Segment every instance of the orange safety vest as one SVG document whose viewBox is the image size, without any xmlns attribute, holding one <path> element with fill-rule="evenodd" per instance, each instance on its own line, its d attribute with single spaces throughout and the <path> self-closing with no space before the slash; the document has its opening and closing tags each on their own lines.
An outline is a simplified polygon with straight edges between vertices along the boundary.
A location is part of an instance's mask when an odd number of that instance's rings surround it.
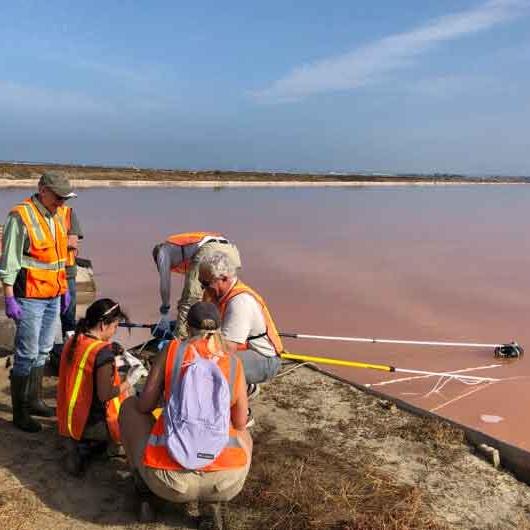
<svg viewBox="0 0 530 530">
<path fill-rule="evenodd" d="M 29 249 L 22 254 L 22 267 L 17 276 L 14 287 L 16 296 L 24 298 L 36 298 L 40 299 L 51 298 L 64 294 L 67 289 L 67 284 L 65 268 L 67 251 L 67 233 L 63 217 L 57 214 L 53 216 L 55 227 L 55 239 L 46 220 L 31 198 L 27 198 L 10 211 L 19 215 L 26 228 L 29 240 Z"/>
<path fill-rule="evenodd" d="M 169 401 L 174 377 L 182 377 L 190 362 L 194 357 L 193 349 L 189 346 L 192 344 L 196 351 L 203 357 L 211 356 L 207 346 L 208 339 L 204 338 L 190 341 L 180 341 L 176 339 L 169 344 L 166 358 L 164 386 L 164 396 L 166 403 Z M 149 467 L 170 470 L 181 470 L 185 469 L 176 461 L 172 458 L 167 449 L 166 442 L 164 412 L 158 418 L 152 429 L 144 452 L 143 463 Z M 247 456 L 237 437 L 237 432 L 230 422 L 229 433 L 229 440 L 226 446 L 212 463 L 204 467 L 199 471 L 210 472 L 243 467 L 247 462 Z M 241 361 L 235 357 L 227 354 L 219 358 L 218 365 L 229 384 L 231 396 L 231 406 L 235 403 L 234 389 L 239 387 L 239 381 L 243 374 Z"/>
<path fill-rule="evenodd" d="M 179 246 L 183 246 L 195 244 L 200 248 L 201 246 L 210 241 L 218 241 L 229 242 L 221 233 L 215 232 L 188 232 L 172 235 L 167 238 L 166 242 Z M 184 274 L 189 270 L 190 264 L 190 259 L 183 259 L 183 261 L 176 266 L 170 269 L 174 272 Z"/>
<path fill-rule="evenodd" d="M 81 334 L 78 338 L 76 346 L 73 352 L 69 352 L 72 338 L 66 343 L 61 356 L 57 397 L 57 414 L 59 434 L 77 440 L 81 440 L 89 415 L 94 393 L 94 366 L 97 355 L 101 349 L 110 344 L 110 342 L 94 339 Z M 123 394 L 106 402 L 106 421 L 112 440 L 119 443 L 120 437 L 118 418 L 121 404 L 127 396 Z M 114 385 L 118 386 L 121 382 L 115 365 L 114 368 Z"/>
<path fill-rule="evenodd" d="M 256 338 L 263 336 L 267 336 L 278 355 L 283 352 L 283 344 L 271 315 L 263 298 L 250 287 L 238 279 L 236 283 L 225 297 L 220 300 L 217 304 L 222 319 L 223 319 L 229 301 L 239 294 L 246 293 L 250 294 L 258 303 L 261 309 L 266 325 L 266 331 L 261 335 L 254 337 L 249 337 L 249 339 Z M 248 343 L 238 348 L 242 350 L 248 348 Z"/>
<path fill-rule="evenodd" d="M 71 220 L 72 212 L 72 208 L 68 206 L 60 206 L 57 210 L 58 214 L 63 217 L 67 234 L 68 235 L 71 229 L 72 224 Z M 76 263 L 76 253 L 75 249 L 67 249 L 67 254 L 66 267 L 73 267 Z"/>
</svg>

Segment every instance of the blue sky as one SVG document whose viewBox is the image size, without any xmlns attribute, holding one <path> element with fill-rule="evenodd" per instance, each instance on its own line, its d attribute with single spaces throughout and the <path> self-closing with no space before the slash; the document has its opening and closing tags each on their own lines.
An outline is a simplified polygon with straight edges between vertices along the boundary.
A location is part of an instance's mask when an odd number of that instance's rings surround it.
<svg viewBox="0 0 530 530">
<path fill-rule="evenodd" d="M 455 1 L 451 0 L 368 0 L 233 2 L 197 1 L 107 1 L 75 2 L 18 0 L 0 5 L 0 159 L 130 165 L 174 168 L 275 169 L 310 171 L 446 172 L 530 175 L 530 0 Z"/>
</svg>

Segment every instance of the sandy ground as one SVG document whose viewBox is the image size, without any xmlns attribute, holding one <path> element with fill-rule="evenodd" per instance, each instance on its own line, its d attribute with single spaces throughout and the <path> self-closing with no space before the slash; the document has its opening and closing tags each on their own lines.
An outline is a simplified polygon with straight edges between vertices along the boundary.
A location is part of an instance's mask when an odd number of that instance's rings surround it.
<svg viewBox="0 0 530 530">
<path fill-rule="evenodd" d="M 463 441 L 461 433 L 449 427 L 413 416 L 341 382 L 304 367 L 299 367 L 266 385 L 252 405 L 257 425 L 252 429 L 255 445 L 253 464 L 244 491 L 231 503 L 228 518 L 232 530 L 277 528 L 281 530 L 379 528 L 440 528 L 483 529 L 530 528 L 530 488 L 505 472 L 496 470 L 477 456 Z M 124 460 L 120 458 L 94 460 L 83 479 L 70 478 L 61 468 L 62 450 L 53 419 L 45 422 L 44 432 L 29 435 L 12 427 L 7 368 L 0 369 L 0 429 L 3 435 L 0 450 L 0 526 L 10 529 L 52 528 L 56 529 L 197 528 L 196 507 L 160 506 L 159 522 L 146 527 L 135 522 L 131 479 Z M 52 402 L 56 380 L 47 379 L 47 394 Z"/>
</svg>

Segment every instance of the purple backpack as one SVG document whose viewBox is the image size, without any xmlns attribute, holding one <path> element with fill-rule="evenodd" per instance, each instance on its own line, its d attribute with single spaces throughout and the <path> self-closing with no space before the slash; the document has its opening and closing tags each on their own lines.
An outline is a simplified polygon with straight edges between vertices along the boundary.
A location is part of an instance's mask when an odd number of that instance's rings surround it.
<svg viewBox="0 0 530 530">
<path fill-rule="evenodd" d="M 179 346 L 173 370 L 171 395 L 164 409 L 164 418 L 167 449 L 172 458 L 186 469 L 198 470 L 212 463 L 227 444 L 229 439 L 231 388 L 235 377 L 236 359 L 230 356 L 230 385 L 217 364 L 218 356 L 208 359 L 201 356 L 192 345 L 194 358 L 187 367 L 184 375 L 180 377 L 184 354 L 189 345 L 189 341 L 183 341 Z"/>
</svg>

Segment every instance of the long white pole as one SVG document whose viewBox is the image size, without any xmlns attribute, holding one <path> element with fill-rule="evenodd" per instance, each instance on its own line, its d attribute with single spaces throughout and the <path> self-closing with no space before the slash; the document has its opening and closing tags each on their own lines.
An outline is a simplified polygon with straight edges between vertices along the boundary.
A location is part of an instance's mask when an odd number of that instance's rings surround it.
<svg viewBox="0 0 530 530">
<path fill-rule="evenodd" d="M 432 376 L 449 377 L 456 377 L 462 379 L 473 381 L 496 382 L 500 381 L 500 379 L 496 378 L 483 377 L 479 376 L 465 375 L 456 374 L 453 372 L 432 372 L 419 370 L 407 369 L 395 368 L 394 372 L 414 374 L 419 374 Z"/>
<path fill-rule="evenodd" d="M 367 338 L 351 337 L 314 335 L 294 333 L 280 333 L 281 337 L 291 338 L 324 340 L 369 343 L 394 344 L 424 345 L 437 346 L 469 347 L 486 348 L 493 348 L 505 346 L 507 344 L 497 344 L 475 343 L 440 341 L 419 341 L 407 340 L 387 339 Z"/>
</svg>

